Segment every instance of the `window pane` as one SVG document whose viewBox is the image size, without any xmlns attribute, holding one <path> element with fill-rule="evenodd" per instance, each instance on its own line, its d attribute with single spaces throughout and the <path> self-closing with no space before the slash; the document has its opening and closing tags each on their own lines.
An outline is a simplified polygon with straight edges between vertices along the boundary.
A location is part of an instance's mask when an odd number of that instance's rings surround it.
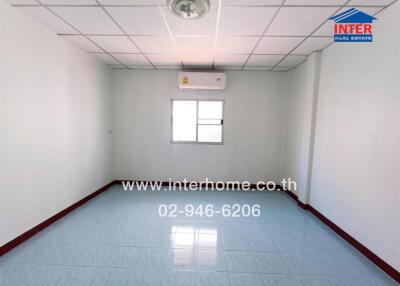
<svg viewBox="0 0 400 286">
<path fill-rule="evenodd" d="M 196 113 L 196 101 L 173 101 L 173 141 L 196 141 L 196 120 L 197 122 Z"/>
<path fill-rule="evenodd" d="M 199 101 L 199 119 L 222 119 L 223 113 L 223 102 L 221 101 Z"/>
<path fill-rule="evenodd" d="M 222 121 L 221 119 L 199 119 L 198 122 L 198 124 L 203 125 L 221 125 Z"/>
<path fill-rule="evenodd" d="M 198 138 L 199 142 L 222 143 L 222 125 L 199 125 L 198 128 Z"/>
</svg>

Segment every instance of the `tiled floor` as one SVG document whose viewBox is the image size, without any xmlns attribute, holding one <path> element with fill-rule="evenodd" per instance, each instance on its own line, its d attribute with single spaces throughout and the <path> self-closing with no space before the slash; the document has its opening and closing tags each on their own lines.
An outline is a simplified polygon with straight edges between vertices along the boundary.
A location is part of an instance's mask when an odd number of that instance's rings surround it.
<svg viewBox="0 0 400 286">
<path fill-rule="evenodd" d="M 361 286 L 398 285 L 310 214 L 301 210 L 285 193 L 205 192 L 170 193 L 124 192 L 120 186 L 114 186 L 111 190 L 101 195 L 15 249 L 0 259 L 0 286 L 61 285 L 75 286 L 86 285 L 114 285 L 215 286 L 279 286 L 283 285 L 326 286 Z M 217 209 L 226 204 L 261 204 L 261 216 L 257 218 L 224 218 L 220 215 L 211 218 L 179 216 L 175 218 L 162 218 L 158 216 L 158 205 L 174 203 L 183 208 L 186 204 L 199 205 L 213 204 Z"/>
</svg>

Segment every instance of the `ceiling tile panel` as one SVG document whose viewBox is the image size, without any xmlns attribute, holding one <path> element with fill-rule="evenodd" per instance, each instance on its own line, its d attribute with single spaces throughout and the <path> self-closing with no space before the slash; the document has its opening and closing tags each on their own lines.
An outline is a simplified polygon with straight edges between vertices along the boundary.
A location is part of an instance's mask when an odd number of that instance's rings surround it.
<svg viewBox="0 0 400 286">
<path fill-rule="evenodd" d="M 180 65 L 176 65 L 178 66 L 156 66 L 157 69 L 162 70 L 182 70 L 182 66 Z"/>
<path fill-rule="evenodd" d="M 339 6 L 343 5 L 348 1 L 346 0 L 286 0 L 285 5 L 308 5 L 313 6 L 311 5 L 320 6 L 328 6 L 335 5 Z"/>
<path fill-rule="evenodd" d="M 169 10 L 168 7 L 163 7 L 166 18 L 169 25 L 173 34 L 178 35 L 211 35 L 215 34 L 216 29 L 217 17 L 217 7 L 210 9 L 207 14 L 200 18 L 195 20 L 189 20 L 178 17 Z"/>
<path fill-rule="evenodd" d="M 112 54 L 112 55 L 125 65 L 129 66 L 130 65 L 138 65 L 142 66 L 149 65 L 149 63 L 146 59 L 142 54 Z"/>
<path fill-rule="evenodd" d="M 312 32 L 332 15 L 337 9 L 337 7 L 285 7 L 280 11 L 267 32 L 267 35 L 286 36 L 304 36 L 308 35 Z"/>
<path fill-rule="evenodd" d="M 89 36 L 89 38 L 95 42 L 105 50 L 110 53 L 139 53 L 139 51 L 127 36 Z"/>
<path fill-rule="evenodd" d="M 196 66 L 201 65 L 212 65 L 213 60 L 214 48 L 214 37 L 205 36 L 203 37 L 175 37 L 180 57 L 184 65 Z"/>
<path fill-rule="evenodd" d="M 190 65 L 188 64 L 184 66 L 184 70 L 203 70 L 207 71 L 211 69 L 212 67 L 212 63 L 208 65 L 202 64 L 204 65 L 199 65 L 193 64 L 195 65 Z"/>
<path fill-rule="evenodd" d="M 248 57 L 248 55 L 233 55 L 221 54 L 217 54 L 214 58 L 214 64 L 220 66 L 224 66 L 228 65 L 233 66 L 243 66 L 246 61 Z"/>
<path fill-rule="evenodd" d="M 322 49 L 328 45 L 329 44 L 333 42 L 333 39 L 330 37 L 311 37 L 306 40 L 298 47 L 296 49 L 293 53 L 294 54 L 304 55 L 308 55 L 316 51 L 318 51 Z"/>
<path fill-rule="evenodd" d="M 261 41 L 257 47 L 255 51 L 255 54 L 287 54 L 298 45 L 301 41 L 305 39 L 304 37 L 263 37 Z"/>
<path fill-rule="evenodd" d="M 246 37 L 242 37 L 222 36 L 224 37 L 219 37 L 217 43 L 217 53 L 238 54 L 249 54 L 252 52 L 256 45 L 259 39 L 259 37 L 252 37 L 250 36 Z"/>
<path fill-rule="evenodd" d="M 129 65 L 128 68 L 131 69 L 149 70 L 153 70 L 154 68 L 153 66 L 145 65 L 146 66 L 142 65 Z"/>
<path fill-rule="evenodd" d="M 96 1 L 94 0 L 40 0 L 40 2 L 44 5 L 84 5 L 98 5 Z"/>
<path fill-rule="evenodd" d="M 252 55 L 249 60 L 246 66 L 253 66 L 251 67 L 260 66 L 271 66 L 271 67 L 277 64 L 284 56 L 282 55 Z"/>
<path fill-rule="evenodd" d="M 107 10 L 129 35 L 168 35 L 168 32 L 163 20 L 162 16 L 158 7 L 106 7 Z"/>
<path fill-rule="evenodd" d="M 306 56 L 290 55 L 283 60 L 283 61 L 279 63 L 278 67 L 295 67 L 307 59 L 307 57 Z"/>
<path fill-rule="evenodd" d="M 44 7 L 36 6 L 32 6 L 30 7 L 19 7 L 20 11 L 21 10 L 39 22 L 46 26 L 53 31 L 59 34 L 77 34 L 79 33 L 65 23 L 60 19 L 45 8 Z"/>
<path fill-rule="evenodd" d="M 174 53 L 175 54 L 148 54 L 146 55 L 149 59 L 154 65 L 180 65 L 181 62 L 179 56 Z"/>
<path fill-rule="evenodd" d="M 287 67 L 276 67 L 271 71 L 284 72 L 288 71 L 293 68 Z"/>
<path fill-rule="evenodd" d="M 392 3 L 395 0 L 353 0 L 347 5 L 349 6 L 356 5 L 360 5 L 381 6 L 386 6 Z"/>
<path fill-rule="evenodd" d="M 84 34 L 121 34 L 120 30 L 105 12 L 99 7 L 66 7 L 51 7 L 50 9 L 63 18 Z"/>
<path fill-rule="evenodd" d="M 98 59 L 102 62 L 106 64 L 119 64 L 118 61 L 117 61 L 109 55 L 105 53 L 91 53 L 91 55 L 92 55 Z"/>
<path fill-rule="evenodd" d="M 145 6 L 152 5 L 166 5 L 166 0 L 99 0 L 100 4 L 105 5 L 141 5 Z"/>
<path fill-rule="evenodd" d="M 133 40 L 144 53 L 175 53 L 176 51 L 173 42 L 169 36 L 130 36 Z"/>
<path fill-rule="evenodd" d="M 99 2 L 103 5 L 112 5 L 116 6 L 119 5 L 130 6 L 128 5 L 135 6 L 150 6 L 159 5 L 166 6 L 167 4 L 167 0 L 99 0 Z M 211 0 L 211 6 L 216 6 L 218 2 L 218 0 Z"/>
<path fill-rule="evenodd" d="M 332 36 L 333 38 L 334 25 L 334 21 L 328 21 L 316 31 L 313 35 L 318 36 Z M 374 15 L 382 9 L 383 8 L 371 7 L 365 7 L 359 8 L 361 7 L 354 7 L 370 15 Z M 349 9 L 354 8 L 352 7 L 346 7 L 337 12 L 336 14 L 339 14 Z"/>
<path fill-rule="evenodd" d="M 223 0 L 222 3 L 225 6 L 244 6 L 242 5 L 250 6 L 254 6 L 273 5 L 282 5 L 280 4 L 284 1 L 282 0 Z"/>
<path fill-rule="evenodd" d="M 113 69 L 125 69 L 125 67 L 119 64 L 111 64 L 107 65 L 107 66 Z"/>
<path fill-rule="evenodd" d="M 251 66 L 247 66 L 242 70 L 249 71 L 271 71 L 272 69 L 272 67 L 270 67 L 264 66 L 266 67 L 258 66 L 259 67 L 255 66 L 256 67 Z"/>
<path fill-rule="evenodd" d="M 101 49 L 85 37 L 80 35 L 69 35 L 65 36 L 62 36 L 62 37 L 75 45 L 83 50 L 87 52 L 103 52 Z"/>
<path fill-rule="evenodd" d="M 227 71 L 238 71 L 242 70 L 242 66 L 222 66 L 216 65 L 214 66 L 216 70 Z"/>
<path fill-rule="evenodd" d="M 197 37 L 183 36 L 179 36 L 181 37 L 175 37 L 175 39 L 179 53 L 191 54 L 194 58 L 199 54 L 206 52 L 207 53 L 211 53 L 211 55 L 214 51 L 214 37 L 209 36 Z"/>
<path fill-rule="evenodd" d="M 274 7 L 223 7 L 221 12 L 220 21 L 220 29 L 219 31 L 221 35 L 262 35 L 276 12 L 278 8 Z"/>
<path fill-rule="evenodd" d="M 213 59 L 213 55 L 205 52 L 200 54 L 196 57 L 194 57 L 189 54 L 182 54 L 181 57 L 182 63 L 185 67 L 188 66 L 194 66 L 198 67 L 202 66 L 205 68 L 209 67 L 210 68 L 212 67 Z"/>
<path fill-rule="evenodd" d="M 7 0 L 5 1 L 13 5 L 39 5 L 39 3 L 35 0 Z"/>
</svg>

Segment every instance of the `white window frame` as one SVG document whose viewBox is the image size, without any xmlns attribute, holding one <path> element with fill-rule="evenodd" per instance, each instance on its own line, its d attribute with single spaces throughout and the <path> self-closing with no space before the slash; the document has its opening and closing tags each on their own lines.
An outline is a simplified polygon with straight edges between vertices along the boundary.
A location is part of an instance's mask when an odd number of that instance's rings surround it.
<svg viewBox="0 0 400 286">
<path fill-rule="evenodd" d="M 211 145 L 223 145 L 224 143 L 224 131 L 225 119 L 224 121 L 225 113 L 225 101 L 220 99 L 171 99 L 171 125 L 170 123 L 171 129 L 171 143 L 174 144 L 190 144 Z M 196 102 L 196 113 L 197 111 L 196 120 L 196 140 L 194 141 L 174 141 L 173 138 L 173 107 L 174 101 L 192 101 Z M 221 128 L 222 126 L 221 135 L 221 142 L 199 142 L 198 139 L 198 131 L 199 125 L 207 125 L 205 124 L 199 124 L 199 119 L 198 115 L 199 111 L 199 102 L 221 102 L 222 104 L 222 117 L 221 122 L 222 120 Z"/>
</svg>

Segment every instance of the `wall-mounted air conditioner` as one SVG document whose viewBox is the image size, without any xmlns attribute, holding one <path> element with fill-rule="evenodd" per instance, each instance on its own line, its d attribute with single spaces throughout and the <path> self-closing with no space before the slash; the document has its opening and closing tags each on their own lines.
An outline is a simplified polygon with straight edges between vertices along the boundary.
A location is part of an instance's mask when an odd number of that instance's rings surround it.
<svg viewBox="0 0 400 286">
<path fill-rule="evenodd" d="M 226 85 L 226 74 L 222 72 L 179 72 L 178 85 L 182 90 L 223 90 Z"/>
</svg>

